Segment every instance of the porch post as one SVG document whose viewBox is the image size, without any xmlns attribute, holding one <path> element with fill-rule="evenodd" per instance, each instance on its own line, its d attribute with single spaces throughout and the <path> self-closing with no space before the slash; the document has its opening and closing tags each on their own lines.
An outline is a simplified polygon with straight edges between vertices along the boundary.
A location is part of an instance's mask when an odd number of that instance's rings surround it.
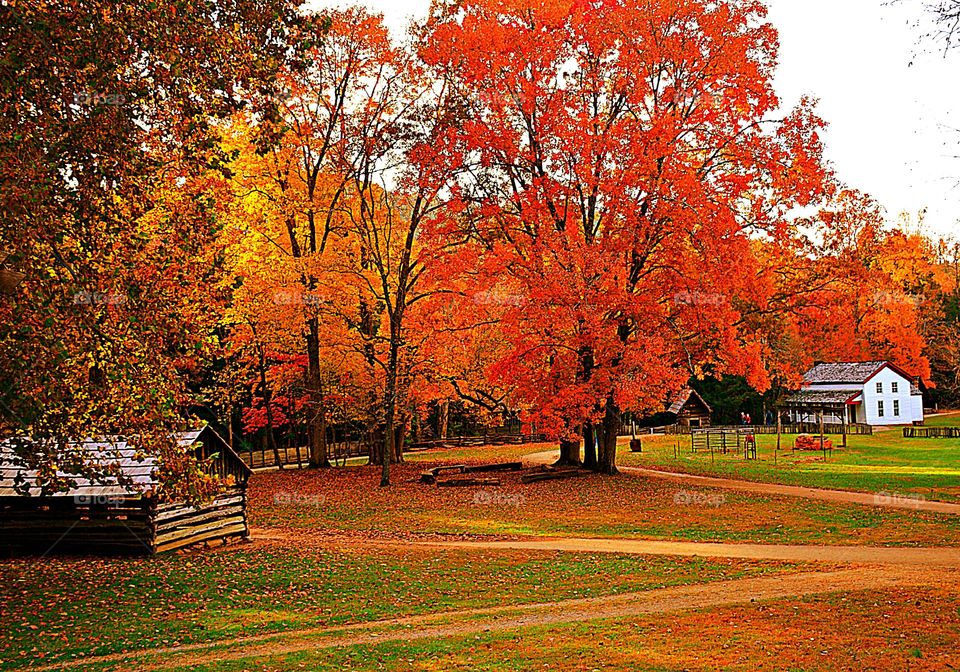
<svg viewBox="0 0 960 672">
<path fill-rule="evenodd" d="M 845 404 L 843 410 L 841 414 L 842 418 L 842 447 L 847 449 L 847 408 Z"/>
<path fill-rule="evenodd" d="M 782 419 L 781 416 L 780 407 L 776 407 L 777 435 L 777 440 L 775 449 L 774 458 L 775 464 L 777 463 L 777 459 L 778 453 L 781 448 Z"/>
<path fill-rule="evenodd" d="M 820 434 L 821 446 L 823 453 L 824 461 L 826 461 L 825 435 L 824 426 L 824 410 L 821 406 L 819 413 L 819 422 Z"/>
</svg>

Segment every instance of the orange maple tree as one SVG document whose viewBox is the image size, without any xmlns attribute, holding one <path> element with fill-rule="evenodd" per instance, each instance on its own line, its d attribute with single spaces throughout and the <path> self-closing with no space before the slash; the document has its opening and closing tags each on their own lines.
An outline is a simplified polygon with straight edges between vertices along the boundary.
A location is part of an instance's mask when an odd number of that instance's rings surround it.
<svg viewBox="0 0 960 672">
<path fill-rule="evenodd" d="M 790 234 L 789 210 L 819 197 L 825 177 L 818 134 L 821 124 L 806 102 L 784 119 L 770 119 L 779 104 L 770 79 L 776 56 L 776 32 L 764 19 L 764 6 L 755 2 L 655 2 L 643 0 L 591 4 L 568 0 L 505 3 L 467 0 L 454 6 L 434 5 L 421 55 L 427 62 L 454 74 L 465 113 L 462 126 L 450 134 L 446 147 L 458 150 L 467 169 L 458 186 L 459 217 L 440 226 L 441 233 L 467 240 L 468 254 L 491 289 L 503 281 L 523 297 L 523 305 L 504 309 L 501 328 L 512 349 L 490 369 L 497 378 L 514 382 L 545 428 L 567 440 L 593 424 L 599 431 L 598 469 L 613 473 L 620 409 L 652 410 L 690 377 L 710 371 L 743 373 L 760 389 L 768 382 L 757 347 L 740 337 L 735 297 L 755 291 L 754 238 L 776 239 Z M 573 452 L 562 459 L 579 461 Z"/>
</svg>

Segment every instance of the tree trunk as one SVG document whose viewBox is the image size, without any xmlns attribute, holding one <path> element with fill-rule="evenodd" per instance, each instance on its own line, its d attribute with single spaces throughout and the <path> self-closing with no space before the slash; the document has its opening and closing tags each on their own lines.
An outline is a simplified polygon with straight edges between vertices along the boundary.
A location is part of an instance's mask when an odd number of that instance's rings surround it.
<svg viewBox="0 0 960 672">
<path fill-rule="evenodd" d="M 368 454 L 371 465 L 380 465 L 382 462 L 382 458 L 386 441 L 385 441 L 383 425 L 379 425 L 367 432 L 368 444 Z"/>
<path fill-rule="evenodd" d="M 399 347 L 398 340 L 392 334 L 386 376 L 385 401 L 385 408 L 384 449 L 381 458 L 382 471 L 380 487 L 386 487 L 390 485 L 390 463 L 396 460 L 397 438 L 396 416 L 397 404 L 397 385 L 399 358 Z"/>
<path fill-rule="evenodd" d="M 439 406 L 438 438 L 445 439 L 448 437 L 449 416 L 449 400 L 443 400 Z"/>
<path fill-rule="evenodd" d="M 588 422 L 584 424 L 583 431 L 584 453 L 584 467 L 592 470 L 596 470 L 598 466 L 596 432 L 592 422 Z"/>
<path fill-rule="evenodd" d="M 402 421 L 398 422 L 395 429 L 394 446 L 394 452 L 392 456 L 392 462 L 399 464 L 404 462 L 403 457 L 404 441 L 408 426 L 409 418 L 404 417 Z"/>
<path fill-rule="evenodd" d="M 325 422 L 321 387 L 318 318 L 312 317 L 307 320 L 308 330 L 306 338 L 308 362 L 308 377 L 307 384 L 310 402 L 308 438 L 309 442 L 310 468 L 325 468 L 330 466 L 327 451 L 325 432 Z"/>
<path fill-rule="evenodd" d="M 383 449 L 380 457 L 381 463 L 381 476 L 380 487 L 386 487 L 390 485 L 390 469 L 391 457 L 394 451 L 394 446 L 395 432 L 391 430 L 394 419 L 394 412 L 388 406 L 386 417 L 386 425 L 384 435 L 385 440 Z"/>
<path fill-rule="evenodd" d="M 616 459 L 617 439 L 620 426 L 620 412 L 613 398 L 612 392 L 607 397 L 602 428 L 602 436 L 599 449 L 599 472 L 604 474 L 613 475 L 617 474 Z"/>
<path fill-rule="evenodd" d="M 580 447 L 580 440 L 561 439 L 560 444 L 560 458 L 555 462 L 555 466 L 581 466 Z"/>
</svg>

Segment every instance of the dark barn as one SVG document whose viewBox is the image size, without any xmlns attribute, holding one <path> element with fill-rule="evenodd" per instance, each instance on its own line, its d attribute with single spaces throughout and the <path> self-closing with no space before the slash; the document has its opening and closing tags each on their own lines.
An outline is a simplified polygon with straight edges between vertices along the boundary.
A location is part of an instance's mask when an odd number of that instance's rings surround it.
<svg viewBox="0 0 960 672">
<path fill-rule="evenodd" d="M 0 443 L 0 551 L 6 554 L 78 553 L 83 554 L 155 554 L 200 543 L 248 537 L 246 484 L 251 471 L 222 438 L 208 426 L 201 430 L 176 434 L 180 446 L 200 459 L 213 458 L 209 471 L 224 483 L 221 491 L 212 502 L 196 507 L 176 502 L 158 503 L 153 494 L 157 485 L 157 460 L 142 454 L 126 439 L 90 440 L 70 444 L 70 448 L 81 452 L 84 460 L 122 473 L 127 484 L 122 485 L 113 477 L 102 482 L 95 482 L 70 474 L 62 474 L 74 481 L 73 487 L 65 492 L 46 494 L 33 487 L 26 495 L 14 487 L 20 483 L 29 484 L 36 476 L 16 459 L 11 440 Z"/>
</svg>

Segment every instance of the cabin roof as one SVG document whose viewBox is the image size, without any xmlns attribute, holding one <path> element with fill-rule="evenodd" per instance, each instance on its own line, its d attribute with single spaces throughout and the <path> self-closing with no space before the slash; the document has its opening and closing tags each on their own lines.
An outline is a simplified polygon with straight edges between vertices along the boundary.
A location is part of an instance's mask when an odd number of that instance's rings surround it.
<svg viewBox="0 0 960 672">
<path fill-rule="evenodd" d="M 835 405 L 845 405 L 849 403 L 857 403 L 862 392 L 860 388 L 846 388 L 848 389 L 828 390 L 804 389 L 788 397 L 782 402 L 781 406 L 812 406 Z"/>
<path fill-rule="evenodd" d="M 819 363 L 804 374 L 804 380 L 807 385 L 824 384 L 857 384 L 861 385 L 866 383 L 885 368 L 889 368 L 913 384 L 914 378 L 908 374 L 902 369 L 886 361 L 868 361 L 866 362 L 847 362 Z"/>
<path fill-rule="evenodd" d="M 62 452 L 62 463 L 90 464 L 112 475 L 96 480 L 81 477 L 75 471 L 58 471 L 58 475 L 71 480 L 73 485 L 68 490 L 54 493 L 45 493 L 38 487 L 30 487 L 29 496 L 74 497 L 116 497 L 141 496 L 155 489 L 158 485 L 157 476 L 158 459 L 142 452 L 129 439 L 122 437 L 107 437 L 68 443 Z M 37 472 L 24 466 L 14 450 L 16 443 L 28 441 L 24 436 L 0 441 L 0 497 L 19 496 L 24 494 L 15 487 L 20 483 L 36 482 Z M 249 476 L 250 470 L 219 436 L 209 426 L 199 430 L 174 434 L 177 444 L 185 449 L 198 449 L 207 442 L 217 443 L 216 447 L 204 446 L 202 458 L 214 452 L 220 453 L 220 460 L 230 462 L 233 468 Z"/>
<path fill-rule="evenodd" d="M 712 409 L 694 389 L 690 388 L 683 389 L 667 408 L 667 412 L 675 415 L 679 414 L 688 403 L 692 400 L 699 402 L 708 413 L 712 413 Z"/>
</svg>

